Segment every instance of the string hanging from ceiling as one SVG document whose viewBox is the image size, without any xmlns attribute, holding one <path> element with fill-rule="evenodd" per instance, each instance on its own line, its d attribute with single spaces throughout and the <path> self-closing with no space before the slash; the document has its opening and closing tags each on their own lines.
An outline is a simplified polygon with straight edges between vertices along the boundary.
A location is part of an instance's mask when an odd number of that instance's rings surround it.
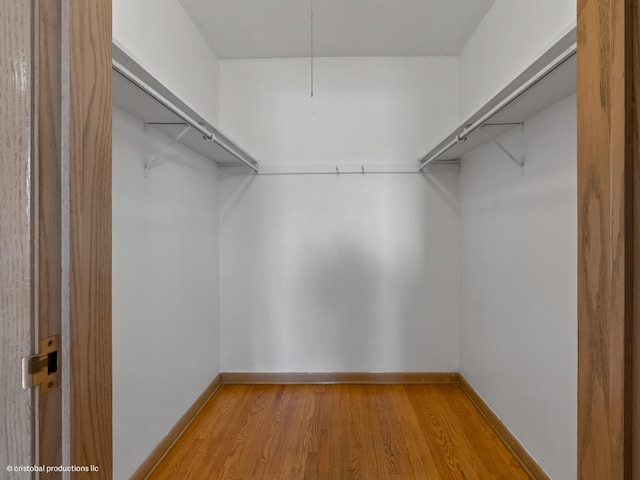
<svg viewBox="0 0 640 480">
<path fill-rule="evenodd" d="M 310 46 L 311 80 L 311 95 L 312 99 L 314 95 L 314 17 L 313 0 L 311 0 L 310 3 Z"/>
</svg>

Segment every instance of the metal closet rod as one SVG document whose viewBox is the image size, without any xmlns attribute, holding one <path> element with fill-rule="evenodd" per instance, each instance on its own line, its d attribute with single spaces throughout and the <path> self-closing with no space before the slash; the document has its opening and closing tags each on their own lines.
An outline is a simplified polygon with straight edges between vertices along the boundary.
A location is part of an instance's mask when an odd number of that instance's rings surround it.
<svg viewBox="0 0 640 480">
<path fill-rule="evenodd" d="M 577 44 L 575 43 L 566 50 L 539 72 L 488 112 L 471 125 L 467 127 L 451 141 L 425 160 L 419 167 L 419 171 L 421 171 L 436 160 L 443 154 L 458 143 L 465 141 L 467 136 L 488 122 L 488 120 L 503 110 L 540 82 L 555 70 L 575 55 L 577 50 Z"/>
<path fill-rule="evenodd" d="M 258 172 L 258 168 L 252 163 L 244 158 L 230 147 L 217 139 L 215 135 L 200 124 L 190 116 L 137 76 L 130 71 L 115 59 L 112 59 L 112 68 L 132 83 L 157 101 L 192 127 L 201 133 L 207 140 L 212 141 L 233 156 L 256 172 Z"/>
</svg>

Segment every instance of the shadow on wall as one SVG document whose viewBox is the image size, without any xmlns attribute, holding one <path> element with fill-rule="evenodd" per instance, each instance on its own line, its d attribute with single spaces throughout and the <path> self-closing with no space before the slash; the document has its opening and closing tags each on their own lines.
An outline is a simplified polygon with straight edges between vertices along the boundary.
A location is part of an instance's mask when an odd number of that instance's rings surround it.
<svg viewBox="0 0 640 480">
<path fill-rule="evenodd" d="M 242 177 L 242 183 L 232 197 L 225 202 L 221 207 L 219 220 L 222 225 L 234 211 L 245 193 L 250 187 L 257 177 L 257 175 L 248 175 Z"/>
<path fill-rule="evenodd" d="M 436 175 L 428 173 L 424 173 L 420 176 L 425 182 L 428 185 L 437 193 L 439 198 L 447 204 L 449 208 L 456 212 L 459 212 L 459 206 L 458 193 L 452 187 L 452 183 L 443 181 Z"/>
<path fill-rule="evenodd" d="M 384 296 L 379 271 L 379 260 L 372 255 L 368 255 L 365 249 L 346 238 L 336 238 L 331 247 L 310 252 L 310 264 L 303 275 L 302 290 L 305 294 L 305 308 L 308 313 L 301 320 L 314 354 L 319 357 L 314 363 L 327 365 L 338 371 L 346 367 L 366 372 L 379 356 L 380 343 L 377 339 L 381 328 L 381 307 L 380 303 Z"/>
<path fill-rule="evenodd" d="M 237 179 L 225 179 L 221 216 L 224 234 L 222 262 L 224 266 L 223 293 L 223 328 L 229 340 L 223 347 L 225 367 L 232 371 L 319 372 L 451 371 L 458 368 L 457 336 L 459 319 L 458 302 L 459 285 L 456 177 L 449 176 L 427 179 L 419 175 L 394 176 L 316 177 Z"/>
</svg>

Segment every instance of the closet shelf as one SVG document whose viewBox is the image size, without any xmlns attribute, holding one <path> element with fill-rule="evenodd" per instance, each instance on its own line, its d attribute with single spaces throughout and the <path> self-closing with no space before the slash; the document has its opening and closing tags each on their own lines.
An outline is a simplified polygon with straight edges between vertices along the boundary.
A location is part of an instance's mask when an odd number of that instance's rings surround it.
<svg viewBox="0 0 640 480">
<path fill-rule="evenodd" d="M 151 125 L 177 141 L 221 165 L 243 163 L 255 172 L 259 172 L 259 162 L 236 143 L 201 117 L 115 44 L 112 45 L 113 103 L 119 108 L 142 120 L 147 125 Z M 186 126 L 192 126 L 189 130 L 184 132 Z"/>
<path fill-rule="evenodd" d="M 552 105 L 576 92 L 576 31 L 575 26 L 506 87 L 458 126 L 445 138 L 419 160 L 420 171 L 430 165 L 458 161 L 467 154 L 517 125 L 523 124 L 526 120 Z M 517 164 L 522 163 L 506 152 Z"/>
</svg>

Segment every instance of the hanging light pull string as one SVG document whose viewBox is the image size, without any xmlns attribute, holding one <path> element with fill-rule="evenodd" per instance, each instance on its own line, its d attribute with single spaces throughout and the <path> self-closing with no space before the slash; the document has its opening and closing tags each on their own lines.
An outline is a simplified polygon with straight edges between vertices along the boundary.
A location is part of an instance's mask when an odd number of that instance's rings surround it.
<svg viewBox="0 0 640 480">
<path fill-rule="evenodd" d="M 314 93 L 314 21 L 313 0 L 311 0 L 310 28 L 310 48 L 311 56 L 310 54 L 311 72 L 311 96 L 313 99 Z"/>
</svg>

